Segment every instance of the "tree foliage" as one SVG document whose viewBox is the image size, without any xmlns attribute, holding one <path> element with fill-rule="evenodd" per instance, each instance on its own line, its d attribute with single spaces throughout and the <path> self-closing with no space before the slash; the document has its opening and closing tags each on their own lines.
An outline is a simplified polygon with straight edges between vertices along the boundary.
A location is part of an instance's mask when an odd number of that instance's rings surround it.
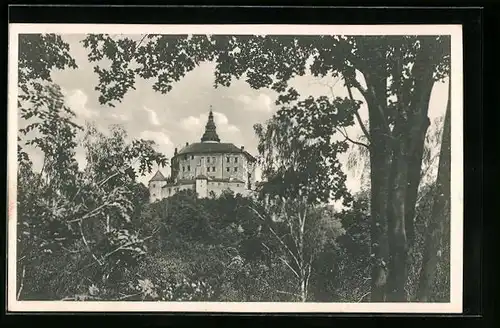
<svg viewBox="0 0 500 328">
<path fill-rule="evenodd" d="M 450 38 L 445 36 L 272 36 L 146 35 L 137 40 L 121 36 L 89 35 L 81 42 L 89 51 L 88 59 L 95 63 L 100 103 L 113 106 L 134 88 L 136 78 L 153 79 L 155 91 L 168 93 L 175 83 L 203 61 L 215 61 L 214 86 L 229 86 L 234 79 L 244 79 L 253 89 L 270 88 L 279 94 L 276 100 L 279 110 L 266 124 L 256 126 L 261 164 L 266 181 L 259 190 L 262 197 L 255 199 L 229 194 L 210 199 L 199 199 L 188 191 L 152 205 L 147 205 L 147 191 L 134 181 L 137 176 L 151 171 L 153 163 L 165 165 L 166 159 L 155 151 L 151 142 L 143 140 L 129 140 L 125 132 L 116 126 L 107 135 L 90 126 L 86 126 L 83 141 L 87 165 L 80 169 L 74 157 L 79 126 L 73 123 L 74 113 L 65 104 L 61 89 L 52 83 L 50 74 L 53 69 L 76 68 L 68 47 L 58 35 L 30 35 L 20 38 L 19 81 L 19 111 L 25 124 L 19 132 L 18 213 L 18 296 L 24 299 L 205 300 L 333 300 L 366 301 L 369 294 L 372 301 L 406 301 L 413 296 L 416 281 L 414 251 L 422 248 L 421 217 L 427 218 L 424 205 L 429 199 L 421 182 L 422 166 L 431 159 L 424 146 L 429 122 L 427 116 L 430 94 L 434 83 L 449 76 Z M 352 146 L 367 149 L 370 159 L 370 195 L 349 196 L 338 156 Z M 342 79 L 349 97 L 301 95 L 288 85 L 292 79 L 309 72 L 318 77 Z M 45 155 L 42 172 L 35 172 L 23 146 L 36 147 Z M 320 204 L 330 200 L 341 200 L 351 208 L 339 214 Z M 362 142 L 350 139 L 345 130 L 357 123 L 363 132 Z M 367 123 L 361 120 L 358 111 L 363 101 L 367 104 L 369 116 Z M 438 275 L 450 268 L 438 261 Z M 445 293 L 446 287 L 435 287 L 436 295 Z M 354 89 L 363 96 L 354 100 Z"/>
<path fill-rule="evenodd" d="M 56 68 L 77 67 L 68 52 L 70 47 L 57 35 L 22 35 L 20 39 L 19 78 L 19 116 L 23 126 L 19 132 L 18 163 L 18 186 L 18 297 L 59 298 L 82 292 L 82 281 L 91 277 L 102 283 L 118 278 L 128 266 L 133 265 L 145 253 L 143 240 L 136 231 L 130 230 L 130 223 L 134 209 L 134 196 L 129 188 L 134 186 L 135 173 L 132 163 L 135 159 L 139 161 L 138 174 L 144 174 L 151 170 L 152 161 L 164 165 L 165 157 L 154 150 L 151 141 L 135 140 L 129 145 L 125 144 L 123 135 L 116 129 L 112 138 L 106 138 L 91 127 L 87 127 L 85 147 L 88 163 L 84 170 L 80 169 L 75 158 L 78 134 L 83 128 L 74 123 L 74 113 L 66 106 L 61 88 L 53 83 L 50 74 Z M 34 171 L 32 162 L 22 146 L 40 149 L 43 155 L 43 163 L 40 171 Z"/>
<path fill-rule="evenodd" d="M 45 270 L 57 275 L 58 279 L 50 279 L 55 282 L 59 281 L 67 286 L 58 286 L 49 292 L 52 286 L 33 285 L 24 287 L 32 293 L 39 288 L 49 289 L 36 292 L 47 298 L 54 293 L 66 298 L 69 293 L 81 293 L 73 288 L 82 287 L 78 279 L 84 279 L 89 276 L 99 279 L 101 285 L 96 287 L 103 292 L 110 283 L 112 287 L 121 279 L 125 271 L 137 264 L 146 252 L 144 239 L 134 227 L 133 221 L 138 195 L 133 193 L 135 187 L 135 172 L 132 166 L 133 162 L 143 160 L 140 156 L 144 153 L 147 159 L 154 152 L 150 143 L 132 142 L 127 146 L 121 130 L 115 129 L 111 137 L 106 137 L 89 126 L 86 132 L 84 146 L 89 161 L 84 170 L 79 170 L 74 157 L 74 151 L 66 144 L 61 151 L 49 147 L 57 147 L 58 143 L 48 143 L 49 151 L 44 151 L 46 161 L 45 170 L 36 174 L 29 163 L 22 164 L 19 171 L 18 226 L 18 253 L 20 257 L 19 272 L 34 274 L 41 260 L 48 265 L 59 266 L 58 261 L 69 262 L 68 268 L 62 271 L 52 268 Z M 66 150 L 72 152 L 69 163 L 67 157 L 59 160 Z M 163 155 L 157 154 L 156 159 L 160 161 L 164 160 Z M 28 280 L 18 279 L 21 283 Z M 127 174 L 131 170 L 133 174 Z"/>
<path fill-rule="evenodd" d="M 110 75 L 97 68 L 100 79 L 99 87 L 102 92 L 101 103 L 110 103 L 123 97 L 124 92 L 113 92 L 113 86 L 117 83 L 133 88 L 136 76 L 156 79 L 155 89 L 162 92 L 170 91 L 173 82 L 178 80 L 202 61 L 216 61 L 215 85 L 229 86 L 233 78 L 244 78 L 250 86 L 257 89 L 267 87 L 281 93 L 286 93 L 289 81 L 296 76 L 303 76 L 308 69 L 314 76 L 333 77 L 342 77 L 351 100 L 351 106 L 344 106 L 343 111 L 338 114 L 349 122 L 355 117 L 367 138 L 370 151 L 371 209 L 371 234 L 372 250 L 377 260 L 372 273 L 372 300 L 377 301 L 406 301 L 407 297 L 404 287 L 407 281 L 409 252 L 414 240 L 414 220 L 418 189 L 420 183 L 425 137 L 429 123 L 427 115 L 430 96 L 434 83 L 448 76 L 450 59 L 450 36 L 440 36 L 291 36 L 170 36 L 146 35 L 147 43 L 135 43 L 131 40 L 129 49 L 135 49 L 129 61 L 120 56 L 111 59 L 115 80 L 110 80 Z M 89 36 L 83 43 L 90 49 L 90 60 L 100 59 L 93 54 L 101 54 L 120 45 L 117 41 L 107 36 Z M 368 127 L 361 121 L 352 96 L 352 88 L 360 92 L 368 107 L 369 116 Z M 306 98 L 304 102 L 319 108 L 329 106 L 324 96 L 317 99 Z M 312 116 L 316 127 L 321 127 L 325 116 Z M 327 126 L 322 135 L 325 139 L 333 134 L 332 126 Z M 132 61 L 138 65 L 133 71 L 127 67 Z M 159 73 L 155 68 L 166 70 Z"/>
<path fill-rule="evenodd" d="M 310 97 L 303 101 L 297 101 L 293 105 L 292 100 L 297 100 L 298 94 L 291 88 L 288 95 L 280 97 L 280 102 L 285 105 L 269 120 L 265 126 L 259 124 L 255 125 L 255 130 L 259 140 L 258 150 L 261 157 L 261 163 L 263 167 L 263 177 L 266 181 L 261 192 L 265 194 L 278 195 L 282 197 L 298 199 L 305 196 L 308 202 L 316 204 L 335 200 L 343 200 L 347 205 L 350 200 L 349 195 L 345 185 L 346 175 L 342 170 L 338 155 L 346 151 L 348 147 L 347 140 L 333 141 L 336 129 L 346 127 L 355 123 L 348 113 L 353 110 L 357 110 L 358 103 L 345 99 L 337 98 L 332 100 L 326 97 L 315 99 Z"/>
</svg>

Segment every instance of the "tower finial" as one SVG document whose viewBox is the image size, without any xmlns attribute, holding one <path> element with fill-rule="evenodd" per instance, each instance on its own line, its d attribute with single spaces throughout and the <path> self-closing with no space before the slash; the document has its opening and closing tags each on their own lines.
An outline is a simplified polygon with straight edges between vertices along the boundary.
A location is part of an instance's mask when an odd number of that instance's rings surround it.
<svg viewBox="0 0 500 328">
<path fill-rule="evenodd" d="M 216 132 L 216 126 L 214 120 L 212 108 L 212 105 L 210 105 L 210 110 L 208 118 L 208 121 L 205 127 L 205 131 L 201 139 L 202 142 L 209 142 L 211 141 L 216 142 L 220 142 L 220 140 Z"/>
</svg>

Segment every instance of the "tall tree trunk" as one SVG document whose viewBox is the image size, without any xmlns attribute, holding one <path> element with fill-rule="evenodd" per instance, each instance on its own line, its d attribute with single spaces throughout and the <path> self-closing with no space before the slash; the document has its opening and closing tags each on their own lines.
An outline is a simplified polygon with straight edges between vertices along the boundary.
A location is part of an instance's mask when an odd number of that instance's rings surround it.
<svg viewBox="0 0 500 328">
<path fill-rule="evenodd" d="M 408 278 L 408 268 L 410 260 L 411 247 L 414 239 L 414 218 L 418 189 L 421 178 L 421 169 L 425 138 L 429 124 L 428 109 L 432 88 L 434 84 L 433 76 L 434 66 L 432 60 L 431 48 L 427 39 L 420 42 L 422 46 L 416 57 L 412 70 L 413 82 L 413 89 L 410 95 L 398 94 L 399 110 L 399 116 L 396 121 L 393 131 L 394 143 L 392 169 L 389 185 L 390 189 L 388 196 L 388 208 L 389 256 L 388 300 L 394 302 L 405 302 L 409 300 L 406 290 Z"/>
<path fill-rule="evenodd" d="M 407 139 L 404 134 L 405 130 L 400 133 L 396 133 L 395 137 L 397 140 L 393 150 L 393 159 L 391 165 L 391 170 L 389 180 L 388 203 L 387 211 L 389 254 L 389 264 L 388 262 L 389 273 L 387 285 L 387 301 L 394 302 L 402 302 L 407 300 L 405 289 L 407 274 L 408 247 L 405 223 L 405 201 L 407 186 L 408 159 L 406 154 L 407 148 Z M 404 127 L 399 128 L 404 129 Z"/>
<path fill-rule="evenodd" d="M 305 274 L 302 278 L 301 276 L 300 288 L 301 296 L 301 302 L 306 302 L 307 300 L 307 292 L 306 283 Z"/>
<path fill-rule="evenodd" d="M 428 80 L 424 81 L 425 85 L 422 89 L 422 100 L 416 105 L 418 106 L 413 116 L 414 125 L 410 131 L 410 141 L 408 155 L 408 179 L 405 203 L 409 205 L 405 207 L 405 223 L 410 249 L 413 245 L 415 235 L 414 228 L 414 221 L 417 197 L 418 197 L 418 189 L 421 179 L 422 165 L 425 142 L 425 138 L 430 122 L 428 116 L 428 109 L 432 88 L 434 84 L 431 78 L 433 77 L 429 75 Z"/>
<path fill-rule="evenodd" d="M 408 181 L 405 199 L 405 223 L 410 249 L 413 245 L 414 237 L 414 219 L 418 189 L 421 179 L 421 171 L 425 141 L 425 137 L 430 123 L 428 116 L 428 111 L 431 94 L 434 83 L 433 75 L 434 67 L 432 56 L 432 52 L 434 40 L 425 37 L 421 39 L 421 48 L 417 55 L 412 71 L 414 79 L 414 89 L 412 95 L 408 98 L 409 104 L 409 111 L 408 116 L 413 125 L 409 128 L 408 163 Z"/>
<path fill-rule="evenodd" d="M 388 271 L 387 265 L 388 259 L 387 220 L 387 205 L 388 181 L 390 169 L 391 155 L 389 147 L 389 140 L 383 118 L 377 108 L 382 103 L 377 103 L 376 99 L 366 99 L 370 113 L 369 118 L 369 126 L 371 139 L 370 148 L 370 170 L 371 192 L 370 207 L 371 219 L 371 226 L 370 230 L 372 263 L 371 278 L 371 302 L 385 302 L 386 287 Z M 386 100 L 385 96 L 381 99 Z"/>
<path fill-rule="evenodd" d="M 371 74 L 367 71 L 363 72 L 367 87 L 365 97 L 369 109 L 371 180 L 371 207 L 372 225 L 371 230 L 372 250 L 375 260 L 372 272 L 372 301 L 407 301 L 405 288 L 408 280 L 409 249 L 414 233 L 414 217 L 418 188 L 421 178 L 421 166 L 423 155 L 425 137 L 429 124 L 427 115 L 431 92 L 434 84 L 433 76 L 434 68 L 433 46 L 434 38 L 421 38 L 420 44 L 410 76 L 413 76 L 411 91 L 408 87 L 402 88 L 398 100 L 400 107 L 393 131 L 388 130 L 389 113 L 387 109 L 387 80 L 376 78 L 377 74 Z"/>
<path fill-rule="evenodd" d="M 434 201 L 431 216 L 428 223 L 422 263 L 417 294 L 417 299 L 422 302 L 428 302 L 430 298 L 435 276 L 438 260 L 442 235 L 443 233 L 446 220 L 446 211 L 449 211 L 450 201 L 451 152 L 451 89 L 451 78 L 449 84 L 447 108 L 445 116 L 439 162 Z"/>
</svg>

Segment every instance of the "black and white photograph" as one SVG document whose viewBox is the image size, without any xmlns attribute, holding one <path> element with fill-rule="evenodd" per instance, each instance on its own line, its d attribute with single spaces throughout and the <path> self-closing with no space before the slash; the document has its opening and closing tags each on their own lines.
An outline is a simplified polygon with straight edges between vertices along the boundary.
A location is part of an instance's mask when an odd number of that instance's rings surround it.
<svg viewBox="0 0 500 328">
<path fill-rule="evenodd" d="M 8 267 L 8 311 L 74 311 L 359 312 L 462 312 L 463 220 L 463 154 L 462 37 L 460 25 L 318 25 L 314 26 L 282 25 L 131 25 L 11 24 L 9 28 Z"/>
</svg>

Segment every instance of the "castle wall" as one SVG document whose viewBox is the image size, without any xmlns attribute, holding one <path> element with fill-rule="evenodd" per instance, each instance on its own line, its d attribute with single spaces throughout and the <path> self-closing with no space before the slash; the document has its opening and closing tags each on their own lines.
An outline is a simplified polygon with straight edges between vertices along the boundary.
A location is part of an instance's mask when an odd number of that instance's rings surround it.
<svg viewBox="0 0 500 328">
<path fill-rule="evenodd" d="M 195 187 L 194 183 L 190 184 L 186 184 L 178 185 L 167 186 L 162 189 L 162 198 L 167 198 L 174 195 L 176 193 L 180 191 L 187 190 L 193 190 Z"/>
<path fill-rule="evenodd" d="M 188 189 L 195 190 L 200 198 L 208 197 L 212 191 L 216 196 L 220 196 L 224 190 L 230 189 L 237 194 L 247 195 L 251 192 L 248 190 L 249 184 L 252 189 L 255 185 L 255 162 L 249 161 L 247 156 L 243 153 L 200 153 L 196 154 L 188 154 L 176 156 L 172 159 L 171 176 L 174 181 L 180 181 L 179 185 L 170 185 L 166 186 L 166 181 L 156 181 L 150 183 L 150 200 L 153 202 L 159 199 L 171 197 L 177 192 Z M 208 176 L 208 180 L 195 178 L 200 175 Z M 217 179 L 222 180 L 231 180 L 229 181 L 217 181 Z M 215 178 L 215 182 L 210 180 Z M 183 180 L 192 180 L 190 181 L 181 181 Z"/>
<path fill-rule="evenodd" d="M 167 186 L 163 187 L 161 193 L 161 197 L 158 197 L 158 194 L 155 193 L 155 199 L 151 198 L 152 203 L 157 200 L 170 197 L 179 192 L 183 190 L 194 190 L 198 195 L 198 197 L 203 198 L 210 196 L 211 192 L 215 193 L 217 197 L 221 195 L 224 191 L 229 189 L 233 191 L 235 194 L 248 195 L 249 191 L 246 187 L 246 183 L 240 182 L 227 182 L 213 181 L 202 179 L 198 179 L 194 182 L 196 183 Z"/>
<path fill-rule="evenodd" d="M 222 179 L 235 179 L 245 181 L 245 175 L 244 168 L 246 167 L 246 163 L 247 159 L 243 154 L 227 154 L 223 156 L 222 175 Z"/>
<path fill-rule="evenodd" d="M 245 183 L 237 182 L 226 182 L 208 181 L 208 193 L 209 195 L 212 191 L 218 198 L 222 193 L 222 192 L 228 189 L 232 190 L 235 194 L 239 193 L 246 196 L 247 190 L 245 187 Z"/>
<path fill-rule="evenodd" d="M 199 198 L 206 198 L 208 195 L 208 188 L 207 184 L 208 184 L 206 179 L 197 179 L 196 182 L 196 186 L 195 190 L 198 195 Z"/>
<path fill-rule="evenodd" d="M 150 202 L 152 203 L 163 198 L 162 189 L 162 187 L 166 185 L 166 181 L 151 181 L 149 184 L 150 198 Z"/>
<path fill-rule="evenodd" d="M 217 179 L 227 179 L 231 178 L 240 180 L 247 181 L 248 161 L 244 154 L 235 154 L 212 153 L 210 154 L 193 154 L 183 155 L 178 158 L 178 170 L 172 171 L 173 174 L 178 172 L 176 179 L 194 179 L 196 176 L 201 175 Z"/>
</svg>

